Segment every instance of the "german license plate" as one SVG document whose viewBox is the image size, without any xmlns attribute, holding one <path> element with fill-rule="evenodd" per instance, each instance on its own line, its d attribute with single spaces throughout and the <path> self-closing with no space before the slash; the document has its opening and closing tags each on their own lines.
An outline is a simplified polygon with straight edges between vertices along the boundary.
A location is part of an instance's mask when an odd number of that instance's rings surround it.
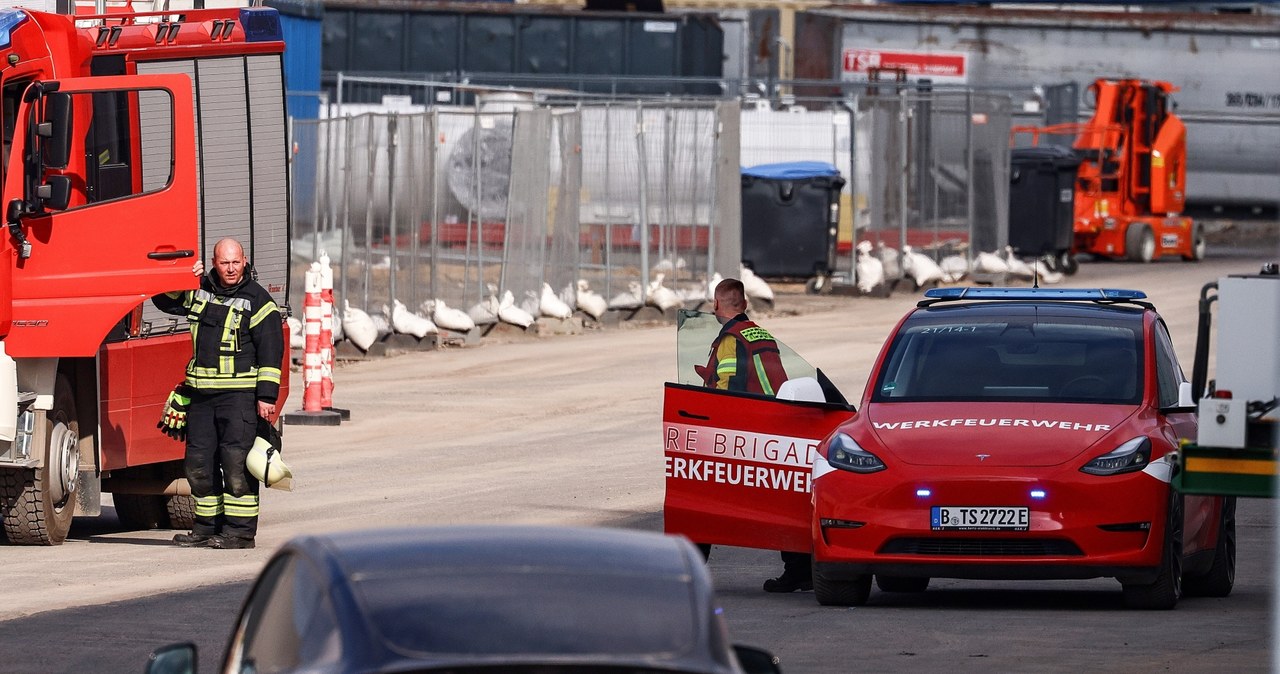
<svg viewBox="0 0 1280 674">
<path fill-rule="evenodd" d="M 943 530 L 1000 530 L 1025 531 L 1029 529 L 1029 507 L 936 506 L 931 508 L 931 529 L 936 531 Z"/>
</svg>

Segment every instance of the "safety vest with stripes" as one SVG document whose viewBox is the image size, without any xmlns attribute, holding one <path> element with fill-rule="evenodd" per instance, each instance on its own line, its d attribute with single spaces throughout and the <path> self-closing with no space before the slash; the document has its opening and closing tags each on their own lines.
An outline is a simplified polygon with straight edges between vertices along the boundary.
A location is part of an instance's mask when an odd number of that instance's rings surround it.
<svg viewBox="0 0 1280 674">
<path fill-rule="evenodd" d="M 258 400 L 273 402 L 278 399 L 283 355 L 283 334 L 280 311 L 269 293 L 246 275 L 242 282 L 230 288 L 222 287 L 211 274 L 205 276 L 198 290 L 167 293 L 153 298 L 153 304 L 166 313 L 186 316 L 190 325 L 193 353 L 186 369 L 186 383 L 204 393 L 239 390 L 254 391 Z"/>
<path fill-rule="evenodd" d="M 704 384 L 709 387 L 775 396 L 778 388 L 787 378 L 776 341 L 768 331 L 751 321 L 742 313 L 724 324 L 717 339 L 713 342 L 705 372 Z"/>
</svg>

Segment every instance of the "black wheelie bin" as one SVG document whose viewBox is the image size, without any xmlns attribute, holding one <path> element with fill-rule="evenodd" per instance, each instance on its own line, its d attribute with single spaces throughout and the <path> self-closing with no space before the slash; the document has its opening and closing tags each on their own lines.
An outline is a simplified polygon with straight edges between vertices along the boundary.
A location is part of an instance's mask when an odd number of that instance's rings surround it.
<svg viewBox="0 0 1280 674">
<path fill-rule="evenodd" d="M 1075 181 L 1080 160 L 1069 148 L 1050 146 L 1014 148 L 1011 152 L 1009 203 L 1009 243 L 1020 255 L 1046 258 L 1051 268 L 1073 274 L 1078 268 L 1072 255 Z"/>
<path fill-rule="evenodd" d="M 741 240 L 742 262 L 761 277 L 808 279 L 816 277 L 826 280 L 834 267 L 838 222 L 839 196 L 845 182 L 835 165 L 821 162 L 801 161 L 758 165 L 741 170 L 742 225 Z"/>
</svg>

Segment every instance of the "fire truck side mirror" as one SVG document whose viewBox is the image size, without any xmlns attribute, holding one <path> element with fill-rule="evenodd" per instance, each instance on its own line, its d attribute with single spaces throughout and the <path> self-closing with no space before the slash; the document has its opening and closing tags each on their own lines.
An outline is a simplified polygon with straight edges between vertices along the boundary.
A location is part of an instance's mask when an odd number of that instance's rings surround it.
<svg viewBox="0 0 1280 674">
<path fill-rule="evenodd" d="M 13 225 L 18 224 L 24 212 L 24 203 L 22 199 L 15 198 L 9 201 L 6 210 L 6 224 Z"/>
<path fill-rule="evenodd" d="M 35 192 L 44 207 L 55 210 L 65 210 L 70 202 L 71 185 L 70 178 L 62 175 L 47 176 L 47 182 L 39 186 Z"/>
<path fill-rule="evenodd" d="M 57 92 L 45 94 L 44 120 L 37 128 L 37 134 L 43 138 L 42 148 L 43 152 L 42 162 L 45 168 L 58 169 L 65 169 L 69 164 L 71 145 L 72 113 L 72 98 L 70 94 Z"/>
</svg>

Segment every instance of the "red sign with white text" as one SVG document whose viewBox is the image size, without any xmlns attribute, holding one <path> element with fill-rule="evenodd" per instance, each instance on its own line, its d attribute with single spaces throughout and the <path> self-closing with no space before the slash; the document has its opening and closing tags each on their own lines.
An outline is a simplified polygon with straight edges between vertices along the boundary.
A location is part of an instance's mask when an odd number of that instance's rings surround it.
<svg viewBox="0 0 1280 674">
<path fill-rule="evenodd" d="M 866 81 L 871 70 L 892 71 L 903 71 L 909 80 L 929 79 L 936 82 L 965 82 L 967 77 L 966 70 L 967 55 L 963 53 L 918 52 L 872 49 L 844 49 L 842 61 L 842 69 L 848 79 Z"/>
</svg>

